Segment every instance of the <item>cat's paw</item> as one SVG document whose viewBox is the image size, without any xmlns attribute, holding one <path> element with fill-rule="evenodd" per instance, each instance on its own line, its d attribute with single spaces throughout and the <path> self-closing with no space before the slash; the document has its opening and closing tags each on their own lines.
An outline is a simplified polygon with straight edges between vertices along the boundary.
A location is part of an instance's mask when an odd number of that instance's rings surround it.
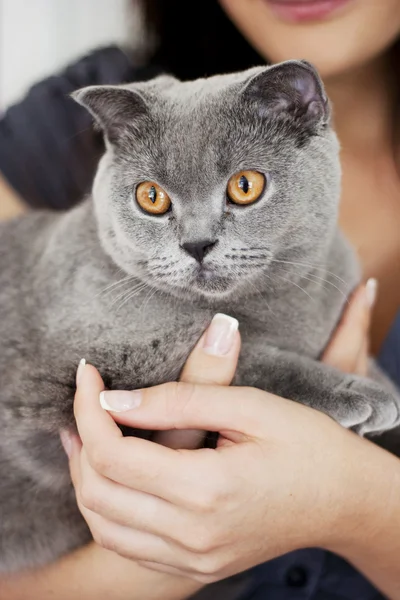
<svg viewBox="0 0 400 600">
<path fill-rule="evenodd" d="M 336 389 L 340 406 L 338 406 L 336 420 L 345 427 L 351 429 L 363 437 L 368 433 L 379 433 L 393 428 L 399 424 L 400 420 L 400 399 L 395 397 L 392 393 L 373 381 L 362 377 L 350 376 Z"/>
</svg>

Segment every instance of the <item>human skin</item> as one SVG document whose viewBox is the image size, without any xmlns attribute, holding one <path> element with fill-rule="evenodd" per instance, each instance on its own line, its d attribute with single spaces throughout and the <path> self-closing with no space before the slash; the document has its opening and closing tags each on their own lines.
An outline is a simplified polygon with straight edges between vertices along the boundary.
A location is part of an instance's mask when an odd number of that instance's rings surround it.
<svg viewBox="0 0 400 600">
<path fill-rule="evenodd" d="M 275 63 L 290 59 L 306 59 L 315 65 L 326 82 L 355 71 L 361 67 L 372 62 L 389 48 L 398 37 L 400 30 L 400 2 L 396 0 L 350 0 L 345 6 L 323 19 L 298 22 L 286 19 L 279 15 L 269 0 L 219 0 L 220 4 L 244 36 L 267 60 Z"/>
<path fill-rule="evenodd" d="M 17 216 L 23 213 L 25 209 L 23 202 L 0 174 L 0 221 L 6 220 Z"/>
</svg>

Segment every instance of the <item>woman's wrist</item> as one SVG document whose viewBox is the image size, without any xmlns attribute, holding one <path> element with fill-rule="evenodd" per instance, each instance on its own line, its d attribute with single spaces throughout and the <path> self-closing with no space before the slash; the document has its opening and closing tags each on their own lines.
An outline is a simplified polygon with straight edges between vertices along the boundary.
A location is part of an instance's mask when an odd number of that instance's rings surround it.
<svg viewBox="0 0 400 600">
<path fill-rule="evenodd" d="M 43 600 L 69 600 L 78 596 L 81 600 L 149 600 L 184 600 L 203 587 L 197 582 L 179 577 L 150 570 L 103 548 L 93 542 L 88 545 L 40 569 L 0 577 L 0 588 L 6 600 L 25 600 L 29 598 L 39 598 Z"/>
<path fill-rule="evenodd" d="M 390 598 L 396 600 L 400 599 L 400 461 L 396 457 L 365 439 L 359 438 L 350 432 L 345 431 L 342 448 L 339 454 L 343 460 L 341 472 L 340 486 L 333 481 L 331 485 L 342 491 L 336 497 L 339 508 L 336 519 L 331 524 L 326 536 L 326 541 L 323 545 L 326 549 L 339 555 L 351 563 Z"/>
<path fill-rule="evenodd" d="M 339 438 L 340 448 L 335 448 L 337 467 L 337 473 L 326 474 L 331 481 L 331 487 L 338 510 L 332 522 L 328 518 L 329 528 L 326 538 L 325 548 L 341 554 L 347 554 L 363 547 L 366 541 L 378 534 L 380 529 L 386 527 L 386 522 L 391 513 L 396 512 L 397 508 L 392 500 L 395 489 L 399 492 L 400 482 L 400 461 L 395 457 L 366 439 L 360 438 L 351 432 L 344 430 L 343 435 Z"/>
</svg>

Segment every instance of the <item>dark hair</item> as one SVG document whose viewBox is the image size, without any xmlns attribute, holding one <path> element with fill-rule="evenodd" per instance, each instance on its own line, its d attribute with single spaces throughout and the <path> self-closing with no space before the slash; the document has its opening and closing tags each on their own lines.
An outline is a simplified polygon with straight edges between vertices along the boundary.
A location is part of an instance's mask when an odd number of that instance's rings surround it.
<svg viewBox="0 0 400 600">
<path fill-rule="evenodd" d="M 191 79 L 216 74 L 242 70 L 265 62 L 236 29 L 216 0 L 134 0 L 142 9 L 148 34 L 157 41 L 151 58 L 153 63 L 181 79 Z"/>
</svg>

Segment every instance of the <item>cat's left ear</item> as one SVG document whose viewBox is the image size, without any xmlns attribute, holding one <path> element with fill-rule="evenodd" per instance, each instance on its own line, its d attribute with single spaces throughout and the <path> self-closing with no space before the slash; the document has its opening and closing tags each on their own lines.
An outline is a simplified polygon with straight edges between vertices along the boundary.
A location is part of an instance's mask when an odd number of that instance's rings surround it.
<svg viewBox="0 0 400 600">
<path fill-rule="evenodd" d="M 147 115 L 147 106 L 143 97 L 136 91 L 124 87 L 114 86 L 90 86 L 76 91 L 71 94 L 72 98 L 87 109 L 93 116 L 97 124 L 103 131 L 106 136 L 111 143 L 117 142 L 121 132 L 129 126 L 136 125 Z"/>
<path fill-rule="evenodd" d="M 330 114 L 330 108 L 328 99 L 325 93 L 322 81 L 314 67 L 306 61 L 297 61 L 293 60 L 281 63 L 271 67 L 267 67 L 262 71 L 251 78 L 245 85 L 244 94 L 245 98 L 256 102 L 261 113 L 267 115 L 285 114 L 296 119 L 300 119 L 305 126 L 324 125 L 329 122 Z"/>
</svg>

